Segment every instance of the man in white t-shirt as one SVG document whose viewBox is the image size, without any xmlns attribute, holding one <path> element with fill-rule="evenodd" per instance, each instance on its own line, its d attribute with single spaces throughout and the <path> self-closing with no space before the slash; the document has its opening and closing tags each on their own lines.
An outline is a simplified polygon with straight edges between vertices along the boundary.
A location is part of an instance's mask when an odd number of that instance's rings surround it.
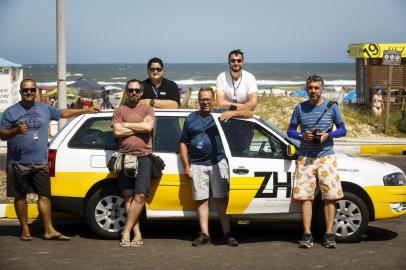
<svg viewBox="0 0 406 270">
<path fill-rule="evenodd" d="M 242 50 L 234 50 L 229 53 L 228 62 L 230 68 L 229 72 L 225 71 L 218 75 L 216 84 L 217 92 L 217 98 L 218 104 L 221 109 L 240 110 L 254 110 L 257 103 L 257 85 L 255 77 L 250 73 L 244 70 L 243 69 L 244 58 Z"/>
</svg>

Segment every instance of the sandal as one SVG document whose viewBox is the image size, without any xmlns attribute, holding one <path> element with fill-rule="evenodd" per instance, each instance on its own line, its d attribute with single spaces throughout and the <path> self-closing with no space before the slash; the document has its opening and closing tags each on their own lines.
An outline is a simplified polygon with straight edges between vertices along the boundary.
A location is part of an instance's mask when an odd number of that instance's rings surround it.
<svg viewBox="0 0 406 270">
<path fill-rule="evenodd" d="M 126 240 L 123 238 L 122 237 L 119 243 L 120 246 L 123 247 L 129 247 L 131 245 L 131 241 L 130 240 Z"/>
<path fill-rule="evenodd" d="M 143 240 L 141 239 L 133 239 L 130 243 L 131 247 L 139 247 L 143 246 Z"/>
<path fill-rule="evenodd" d="M 32 236 L 30 235 L 21 235 L 20 238 L 21 241 L 31 241 L 32 240 Z"/>
</svg>

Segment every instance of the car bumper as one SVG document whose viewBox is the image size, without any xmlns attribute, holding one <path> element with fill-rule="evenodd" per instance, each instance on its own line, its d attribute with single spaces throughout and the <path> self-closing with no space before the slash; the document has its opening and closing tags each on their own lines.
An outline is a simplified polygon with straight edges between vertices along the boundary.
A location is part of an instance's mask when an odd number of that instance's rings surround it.
<svg viewBox="0 0 406 270">
<path fill-rule="evenodd" d="M 406 215 L 406 186 L 372 186 L 364 188 L 370 197 L 374 207 L 375 216 L 375 220 L 392 218 L 401 216 Z"/>
</svg>

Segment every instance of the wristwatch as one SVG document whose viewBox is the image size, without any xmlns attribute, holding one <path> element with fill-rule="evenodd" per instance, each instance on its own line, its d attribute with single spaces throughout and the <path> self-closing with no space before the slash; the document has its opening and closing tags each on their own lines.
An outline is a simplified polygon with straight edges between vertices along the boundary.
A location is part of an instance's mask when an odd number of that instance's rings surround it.
<svg viewBox="0 0 406 270">
<path fill-rule="evenodd" d="M 150 105 L 153 107 L 154 107 L 155 101 L 155 99 L 151 99 L 150 101 Z"/>
</svg>

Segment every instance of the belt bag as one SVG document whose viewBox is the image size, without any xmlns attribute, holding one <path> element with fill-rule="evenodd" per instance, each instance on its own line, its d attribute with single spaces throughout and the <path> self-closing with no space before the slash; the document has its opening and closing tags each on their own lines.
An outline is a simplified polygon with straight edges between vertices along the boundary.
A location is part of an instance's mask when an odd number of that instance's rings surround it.
<svg viewBox="0 0 406 270">
<path fill-rule="evenodd" d="M 138 161 L 137 156 L 131 155 L 126 155 L 128 154 L 124 155 L 124 159 L 123 166 L 124 174 L 129 177 L 136 177 L 138 172 Z"/>
<path fill-rule="evenodd" d="M 136 177 L 138 170 L 138 161 L 137 156 L 125 154 L 118 152 L 114 152 L 108 161 L 107 166 L 110 172 L 120 173 L 122 170 L 126 176 L 131 177 Z"/>
<path fill-rule="evenodd" d="M 125 155 L 119 152 L 116 152 L 112 154 L 107 163 L 107 168 L 108 168 L 110 172 L 121 172 L 121 171 L 123 167 L 123 158 Z"/>
<path fill-rule="evenodd" d="M 151 154 L 149 157 L 150 157 L 151 161 L 151 178 L 160 178 L 162 174 L 162 170 L 165 168 L 165 164 L 163 160 L 159 156 Z"/>
</svg>

